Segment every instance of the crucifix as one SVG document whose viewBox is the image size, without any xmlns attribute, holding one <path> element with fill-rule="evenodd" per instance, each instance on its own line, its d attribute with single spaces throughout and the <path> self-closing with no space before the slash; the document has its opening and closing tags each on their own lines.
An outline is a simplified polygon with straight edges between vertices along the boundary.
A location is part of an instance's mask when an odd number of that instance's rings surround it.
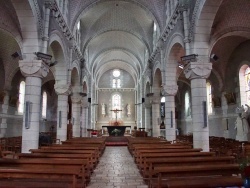
<svg viewBox="0 0 250 188">
<path fill-rule="evenodd" d="M 116 124 L 117 122 L 117 115 L 119 111 L 123 111 L 121 110 L 116 109 L 112 110 L 109 111 L 113 111 L 116 115 Z"/>
</svg>

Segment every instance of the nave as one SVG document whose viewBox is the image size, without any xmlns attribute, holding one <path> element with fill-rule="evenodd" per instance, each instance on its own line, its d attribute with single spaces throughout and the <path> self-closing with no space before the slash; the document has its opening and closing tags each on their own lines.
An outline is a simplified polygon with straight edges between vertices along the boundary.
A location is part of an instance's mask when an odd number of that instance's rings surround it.
<svg viewBox="0 0 250 188">
<path fill-rule="evenodd" d="M 129 152 L 127 147 L 125 146 L 109 146 L 107 147 L 106 147 L 105 151 L 101 158 L 99 163 L 93 173 L 91 177 L 91 181 L 89 185 L 86 187 L 91 188 L 111 188 L 115 187 L 126 188 L 147 188 L 148 186 L 144 183 L 142 178 L 136 166 L 132 157 Z"/>
</svg>

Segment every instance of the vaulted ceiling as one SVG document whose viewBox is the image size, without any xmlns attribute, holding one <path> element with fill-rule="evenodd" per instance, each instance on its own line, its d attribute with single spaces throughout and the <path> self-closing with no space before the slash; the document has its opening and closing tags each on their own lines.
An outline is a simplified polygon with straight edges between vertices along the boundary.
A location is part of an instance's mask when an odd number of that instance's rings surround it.
<svg viewBox="0 0 250 188">
<path fill-rule="evenodd" d="M 78 14 L 76 9 L 75 15 L 78 15 L 72 20 L 75 20 L 74 27 L 80 20 L 81 36 L 81 49 L 87 61 L 89 69 L 96 78 L 98 80 L 103 73 L 110 69 L 119 68 L 128 71 L 135 78 L 139 78 L 143 70 L 149 54 L 153 51 L 153 41 L 154 23 L 156 24 L 158 31 L 162 26 L 161 21 L 158 20 L 164 16 L 158 16 L 164 6 L 164 1 L 147 1 L 139 0 L 141 1 L 110 0 L 105 1 L 99 1 L 93 2 L 88 6 L 79 3 Z M 155 8 L 157 12 L 154 11 Z"/>
</svg>

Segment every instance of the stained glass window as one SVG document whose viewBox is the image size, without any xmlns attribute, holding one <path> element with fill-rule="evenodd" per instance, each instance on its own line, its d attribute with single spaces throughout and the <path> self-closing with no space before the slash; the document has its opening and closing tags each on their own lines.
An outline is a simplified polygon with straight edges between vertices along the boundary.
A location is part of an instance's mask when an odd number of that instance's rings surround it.
<svg viewBox="0 0 250 188">
<path fill-rule="evenodd" d="M 210 114 L 212 113 L 212 94 L 211 85 L 208 81 L 206 85 L 207 95 L 207 113 Z"/>
<path fill-rule="evenodd" d="M 42 105 L 42 117 L 45 118 L 46 118 L 47 106 L 47 93 L 45 92 L 43 92 L 43 94 L 42 98 L 43 96 L 42 100 L 43 98 Z"/>
<path fill-rule="evenodd" d="M 18 111 L 19 113 L 23 113 L 24 111 L 24 107 L 25 93 L 25 83 L 23 80 L 20 84 L 19 89 L 19 98 Z"/>
<path fill-rule="evenodd" d="M 246 98 L 248 99 L 246 99 L 248 106 L 250 103 L 250 68 L 248 67 L 245 72 L 245 86 L 246 90 L 245 88 L 246 92 Z"/>
</svg>

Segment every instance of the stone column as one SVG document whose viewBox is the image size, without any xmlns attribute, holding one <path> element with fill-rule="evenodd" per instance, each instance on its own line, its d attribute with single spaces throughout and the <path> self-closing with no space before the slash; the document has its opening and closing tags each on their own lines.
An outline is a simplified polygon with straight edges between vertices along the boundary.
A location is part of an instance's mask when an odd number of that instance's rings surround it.
<svg viewBox="0 0 250 188">
<path fill-rule="evenodd" d="M 175 112 L 175 96 L 177 92 L 178 88 L 178 86 L 176 85 L 165 85 L 164 87 L 165 105 L 165 136 L 168 141 L 172 141 L 176 139 L 176 129 Z"/>
<path fill-rule="evenodd" d="M 74 94 L 71 98 L 72 104 L 72 125 L 73 137 L 80 137 L 80 120 L 81 104 L 81 97 L 79 96 L 74 96 Z"/>
<path fill-rule="evenodd" d="M 151 120 L 151 105 L 146 105 L 145 103 L 144 107 L 145 105 L 145 131 L 148 131 L 148 129 L 152 129 Z M 153 136 L 151 134 L 151 130 L 148 135 L 151 136 Z"/>
<path fill-rule="evenodd" d="M 3 114 L 7 114 L 8 113 L 9 103 L 9 97 L 10 99 L 8 92 L 4 92 L 4 98 L 2 106 L 2 112 Z M 7 120 L 6 118 L 2 118 L 0 126 L 0 138 L 1 138 L 5 137 L 6 133 L 7 125 Z"/>
<path fill-rule="evenodd" d="M 39 128 L 41 113 L 41 90 L 42 78 L 47 76 L 47 75 L 49 71 L 48 66 L 40 60 L 20 60 L 19 62 L 19 66 L 22 74 L 26 77 L 25 82 L 25 104 L 30 101 L 30 109 L 29 113 L 30 119 L 28 123 L 27 122 L 28 126 L 24 126 L 26 125 L 25 120 L 26 114 L 26 110 L 24 111 L 23 118 L 22 141 L 22 153 L 28 153 L 30 148 L 31 149 L 36 149 L 38 148 L 39 136 Z"/>
<path fill-rule="evenodd" d="M 88 134 L 87 130 L 88 126 L 87 127 L 88 123 L 88 102 L 85 100 L 83 98 L 81 102 L 82 108 L 81 120 L 82 124 L 82 135 L 83 137 L 87 137 L 88 135 L 86 134 Z"/>
<path fill-rule="evenodd" d="M 152 103 L 152 134 L 153 132 L 152 136 L 155 137 L 159 137 L 160 135 L 160 121 L 159 123 L 160 115 L 160 98 L 158 97 L 154 97 Z"/>
<path fill-rule="evenodd" d="M 65 84 L 66 85 L 60 84 L 55 84 L 54 88 L 58 96 L 57 114 L 57 139 L 60 139 L 60 141 L 65 141 L 67 138 L 67 125 L 68 107 L 68 96 L 71 92 L 71 88 L 69 85 Z"/>
<path fill-rule="evenodd" d="M 191 87 L 192 107 L 192 111 L 193 133 L 193 147 L 196 148 L 202 148 L 204 152 L 205 151 L 209 151 L 209 127 L 207 119 L 207 113 L 205 118 L 204 116 L 204 112 L 203 101 L 207 101 L 206 86 L 206 78 L 208 78 L 211 72 L 212 67 L 212 63 L 192 62 L 185 67 L 184 72 L 186 78 L 191 80 Z"/>
</svg>

